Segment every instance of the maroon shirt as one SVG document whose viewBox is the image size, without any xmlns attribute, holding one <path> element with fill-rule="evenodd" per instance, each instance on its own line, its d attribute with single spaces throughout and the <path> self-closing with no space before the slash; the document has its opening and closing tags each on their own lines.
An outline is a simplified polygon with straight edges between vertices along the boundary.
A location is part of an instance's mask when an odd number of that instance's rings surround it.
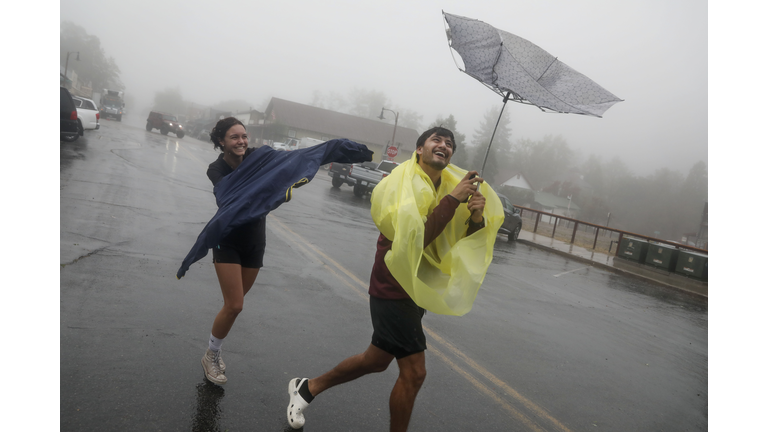
<svg viewBox="0 0 768 432">
<path fill-rule="evenodd" d="M 392 242 L 381 233 L 377 242 L 377 248 L 370 280 L 369 295 L 377 298 L 389 300 L 406 299 L 410 297 L 390 272 L 384 260 L 386 253 L 392 248 Z M 446 195 L 428 216 L 425 223 L 424 238 L 424 249 L 437 238 L 454 215 L 456 209 L 460 203 L 457 199 L 450 195 Z M 477 225 L 470 220 L 467 235 L 473 234 L 484 226 L 484 221 Z"/>
</svg>

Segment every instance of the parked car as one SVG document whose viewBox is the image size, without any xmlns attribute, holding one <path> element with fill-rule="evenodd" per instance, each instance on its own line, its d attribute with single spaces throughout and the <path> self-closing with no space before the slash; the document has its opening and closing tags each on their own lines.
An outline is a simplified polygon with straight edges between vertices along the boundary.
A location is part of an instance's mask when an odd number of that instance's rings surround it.
<svg viewBox="0 0 768 432">
<path fill-rule="evenodd" d="M 100 127 L 99 121 L 100 117 L 100 113 L 94 101 L 90 99 L 74 96 L 73 97 L 73 101 L 77 109 L 79 126 L 81 132 L 84 130 L 98 130 Z"/>
<path fill-rule="evenodd" d="M 274 150 L 281 151 L 289 151 L 289 148 L 287 143 L 277 142 L 273 142 L 272 147 Z"/>
<path fill-rule="evenodd" d="M 287 148 L 286 149 L 287 151 L 291 151 L 299 149 L 299 140 L 291 138 L 289 138 L 286 143 Z"/>
<path fill-rule="evenodd" d="M 200 130 L 198 134 L 197 135 L 197 139 L 206 142 L 210 140 L 210 132 L 207 130 Z"/>
<path fill-rule="evenodd" d="M 520 210 L 514 207 L 507 197 L 501 194 L 498 194 L 503 206 L 505 215 L 505 219 L 499 230 L 500 233 L 507 234 L 508 241 L 516 241 L 522 228 L 522 219 L 520 215 Z"/>
<path fill-rule="evenodd" d="M 183 138 L 185 134 L 182 126 L 178 121 L 175 115 L 155 111 L 151 111 L 147 119 L 146 130 L 150 131 L 153 129 L 159 129 L 161 134 L 166 135 L 170 132 L 172 132 L 176 134 L 178 138 Z"/>
<path fill-rule="evenodd" d="M 362 197 L 366 194 L 370 193 L 383 178 L 389 175 L 394 168 L 398 166 L 397 162 L 385 160 L 380 162 L 368 162 L 353 164 L 349 164 L 335 163 L 331 164 L 328 175 L 332 177 L 332 187 L 337 188 L 344 184 L 352 185 L 354 195 L 358 197 Z"/>
<path fill-rule="evenodd" d="M 78 126 L 78 113 L 72 97 L 70 93 L 66 88 L 60 86 L 60 140 L 71 142 L 75 141 L 78 137 L 82 135 L 82 131 Z"/>
<path fill-rule="evenodd" d="M 210 131 L 216 123 L 216 121 L 207 120 L 203 119 L 194 119 L 196 120 L 191 120 L 182 126 L 185 133 L 185 135 L 189 135 L 196 138 L 204 141 L 208 141 L 210 137 L 209 134 Z"/>
</svg>

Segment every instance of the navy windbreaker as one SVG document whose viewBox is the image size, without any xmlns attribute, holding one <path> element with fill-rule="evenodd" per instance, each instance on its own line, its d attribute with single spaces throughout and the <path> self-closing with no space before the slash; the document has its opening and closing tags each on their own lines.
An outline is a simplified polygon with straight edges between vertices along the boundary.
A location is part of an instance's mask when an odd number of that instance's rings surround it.
<svg viewBox="0 0 768 432">
<path fill-rule="evenodd" d="M 276 151 L 266 146 L 260 147 L 252 153 L 230 174 L 224 177 L 213 189 L 219 209 L 200 234 L 177 272 L 177 279 L 183 277 L 191 265 L 207 255 L 209 249 L 214 247 L 235 228 L 262 217 L 291 199 L 293 189 L 311 181 L 321 165 L 333 162 L 352 163 L 371 161 L 373 152 L 364 145 L 345 139 L 335 139 L 309 148 L 292 151 Z"/>
</svg>

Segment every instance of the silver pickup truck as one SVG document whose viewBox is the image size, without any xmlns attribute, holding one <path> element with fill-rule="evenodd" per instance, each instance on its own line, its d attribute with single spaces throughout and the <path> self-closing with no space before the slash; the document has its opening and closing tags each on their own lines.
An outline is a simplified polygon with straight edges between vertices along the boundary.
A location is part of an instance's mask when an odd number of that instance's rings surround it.
<svg viewBox="0 0 768 432">
<path fill-rule="evenodd" d="M 366 162 L 352 165 L 346 164 L 333 163 L 330 168 L 329 175 L 333 178 L 332 183 L 333 187 L 338 187 L 344 184 L 348 184 L 353 187 L 353 191 L 356 196 L 362 197 L 366 194 L 371 192 L 375 186 L 395 168 L 398 164 L 392 161 L 382 161 L 378 163 L 374 162 Z"/>
<path fill-rule="evenodd" d="M 370 193 L 381 180 L 388 175 L 398 164 L 391 161 L 381 161 L 380 163 L 370 162 L 366 162 L 359 164 L 353 164 L 350 170 L 349 176 L 354 179 L 356 183 L 353 189 L 354 194 L 359 197 L 363 197 L 366 193 Z"/>
</svg>

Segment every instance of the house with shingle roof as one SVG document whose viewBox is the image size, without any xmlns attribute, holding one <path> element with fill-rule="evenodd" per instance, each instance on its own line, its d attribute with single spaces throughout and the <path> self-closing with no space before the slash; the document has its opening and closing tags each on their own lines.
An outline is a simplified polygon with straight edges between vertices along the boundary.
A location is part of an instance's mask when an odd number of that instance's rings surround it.
<svg viewBox="0 0 768 432">
<path fill-rule="evenodd" d="M 534 192 L 534 203 L 531 208 L 555 214 L 574 218 L 578 218 L 580 207 L 576 204 L 566 197 L 562 197 L 546 192 Z M 542 220 L 551 223 L 555 219 L 547 216 L 542 216 Z"/>
<path fill-rule="evenodd" d="M 502 178 L 507 177 L 508 179 L 500 184 L 502 186 L 506 186 L 515 187 L 528 190 L 533 190 L 530 184 L 523 174 L 519 172 L 511 175 L 498 176 Z"/>
<path fill-rule="evenodd" d="M 273 97 L 264 113 L 264 121 L 262 125 L 248 126 L 249 132 L 255 142 L 262 144 L 266 142 L 286 142 L 290 139 L 313 138 L 325 141 L 337 138 L 345 138 L 365 145 L 374 152 L 373 161 L 382 160 L 382 154 L 386 159 L 386 149 L 392 140 L 394 125 L 380 121 L 356 116 Z M 395 137 L 395 145 L 399 151 L 394 160 L 399 163 L 409 159 L 415 148 L 419 134 L 416 130 L 398 125 Z"/>
<path fill-rule="evenodd" d="M 537 210 L 541 210 L 550 213 L 569 217 L 576 218 L 580 211 L 580 207 L 566 196 L 562 196 L 544 191 L 535 191 L 522 173 L 519 172 L 512 175 L 498 187 L 500 190 L 508 194 L 508 198 L 514 203 L 530 207 Z M 542 221 L 550 223 L 554 221 L 554 218 L 547 216 L 542 216 Z M 530 191 L 528 195 L 519 191 Z M 510 175 L 505 173 L 505 177 Z"/>
</svg>

